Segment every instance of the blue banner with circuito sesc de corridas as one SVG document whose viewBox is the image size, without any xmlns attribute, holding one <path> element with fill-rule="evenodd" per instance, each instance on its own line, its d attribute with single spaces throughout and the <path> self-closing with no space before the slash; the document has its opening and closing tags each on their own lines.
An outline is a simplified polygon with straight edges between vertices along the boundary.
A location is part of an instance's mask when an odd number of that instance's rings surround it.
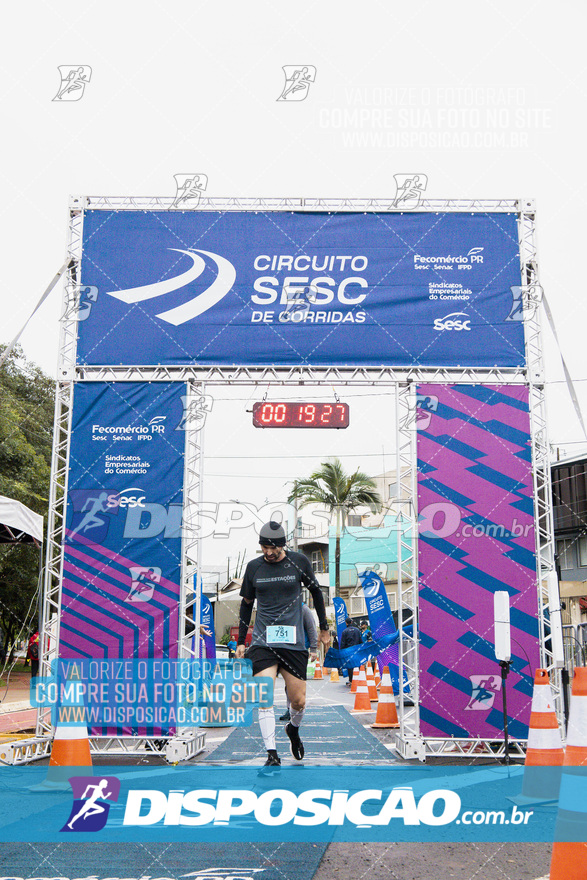
<svg viewBox="0 0 587 880">
<path fill-rule="evenodd" d="M 514 213 L 442 213 L 196 212 L 87 210 L 84 214 L 81 278 L 82 288 L 77 355 L 79 365 L 293 365 L 517 367 L 524 364 L 524 325 L 511 288 L 521 284 L 517 219 Z"/>
</svg>

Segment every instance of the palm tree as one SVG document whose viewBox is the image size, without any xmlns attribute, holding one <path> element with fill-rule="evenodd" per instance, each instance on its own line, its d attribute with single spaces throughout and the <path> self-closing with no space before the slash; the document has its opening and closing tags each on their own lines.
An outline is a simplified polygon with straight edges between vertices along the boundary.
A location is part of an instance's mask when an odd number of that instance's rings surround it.
<svg viewBox="0 0 587 880">
<path fill-rule="evenodd" d="M 346 525 L 347 513 L 361 506 L 369 506 L 373 512 L 379 512 L 382 507 L 382 502 L 374 481 L 364 473 L 359 471 L 349 475 L 344 472 L 342 464 L 337 457 L 322 464 L 309 478 L 294 481 L 292 490 L 288 498 L 288 504 L 297 501 L 300 508 L 313 504 L 319 504 L 327 508 L 331 516 L 336 513 L 335 581 L 335 594 L 340 595 L 340 550 L 341 534 Z"/>
</svg>

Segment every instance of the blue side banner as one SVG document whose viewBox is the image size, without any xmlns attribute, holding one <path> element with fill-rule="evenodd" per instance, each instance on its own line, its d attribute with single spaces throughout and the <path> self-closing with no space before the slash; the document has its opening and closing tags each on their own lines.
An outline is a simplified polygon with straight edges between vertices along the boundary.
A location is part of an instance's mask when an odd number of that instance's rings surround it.
<svg viewBox="0 0 587 880">
<path fill-rule="evenodd" d="M 399 634 L 394 623 L 383 581 L 374 571 L 365 571 L 358 577 L 363 589 L 372 632 L 372 640 L 340 650 L 330 648 L 325 657 L 325 665 L 334 665 L 345 668 L 359 667 L 375 656 L 382 673 L 384 666 L 388 666 L 395 694 L 399 691 L 398 662 L 398 648 Z M 336 604 L 335 598 L 335 608 L 340 608 Z"/>
<path fill-rule="evenodd" d="M 395 635 L 397 631 L 391 612 L 389 602 L 383 581 L 375 572 L 368 570 L 359 575 L 359 580 L 362 587 L 374 641 L 382 642 Z"/>
<path fill-rule="evenodd" d="M 67 520 L 64 559 L 59 655 L 63 659 L 173 658 L 177 656 L 183 495 L 184 407 L 185 385 L 181 383 L 79 383 L 75 385 L 69 466 Z"/>
<path fill-rule="evenodd" d="M 339 597 L 334 597 L 333 601 L 335 612 L 335 616 L 337 635 L 340 644 L 340 642 L 342 633 L 346 627 L 346 619 L 348 616 L 345 601 Z"/>
<path fill-rule="evenodd" d="M 212 609 L 212 605 L 208 597 L 202 594 L 201 597 L 201 623 L 211 635 L 203 635 L 207 658 L 216 658 L 214 617 Z"/>
<path fill-rule="evenodd" d="M 114 211 L 88 210 L 84 213 L 81 304 L 77 356 L 79 364 L 216 364 L 457 366 L 520 366 L 525 362 L 522 314 L 511 290 L 521 285 L 516 214 L 479 213 L 351 213 Z"/>
<path fill-rule="evenodd" d="M 187 841 L 196 844 L 238 840 L 248 844 L 264 841 L 452 842 L 586 840 L 587 777 L 584 768 L 572 768 L 572 777 L 560 768 L 535 768 L 543 774 L 541 789 L 555 792 L 550 802 L 516 805 L 523 785 L 523 766 L 345 766 L 333 777 L 332 766 L 282 767 L 278 777 L 262 777 L 257 766 L 207 765 L 162 766 L 100 766 L 90 775 L 87 767 L 72 767 L 56 781 L 47 778 L 46 766 L 2 767 L 0 771 L 4 807 L 0 816 L 0 841 L 78 843 Z M 572 785 L 574 806 L 570 817 L 566 805 L 568 783 Z"/>
<path fill-rule="evenodd" d="M 385 667 L 388 666 L 395 694 L 399 692 L 398 650 L 399 634 L 394 622 L 384 584 L 381 578 L 374 571 L 366 571 L 359 575 L 359 580 L 362 586 L 371 627 L 373 640 L 381 645 L 383 650 L 376 656 L 381 675 Z M 406 681 L 406 676 L 404 673 L 404 690 L 407 690 Z"/>
</svg>

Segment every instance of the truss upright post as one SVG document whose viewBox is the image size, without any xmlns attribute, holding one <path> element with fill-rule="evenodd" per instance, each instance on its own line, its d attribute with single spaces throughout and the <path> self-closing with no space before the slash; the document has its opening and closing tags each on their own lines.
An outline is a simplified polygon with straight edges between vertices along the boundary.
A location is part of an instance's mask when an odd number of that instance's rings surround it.
<svg viewBox="0 0 587 880">
<path fill-rule="evenodd" d="M 203 497 L 203 485 L 204 423 L 210 404 L 203 385 L 195 382 L 188 382 L 183 400 L 184 410 L 180 427 L 185 431 L 184 484 L 182 528 L 182 540 L 178 643 L 178 656 L 179 660 L 196 661 L 201 658 L 199 625 L 201 617 L 201 572 L 202 560 L 201 513 Z M 169 761 L 186 760 L 205 748 L 205 731 L 192 726 L 178 728 L 175 736 L 170 739 L 166 746 L 166 756 Z"/>
<path fill-rule="evenodd" d="M 398 657 L 399 703 L 400 730 L 396 737 L 396 747 L 403 757 L 425 760 L 425 744 L 420 733 L 419 700 L 418 599 L 416 458 L 416 390 L 412 383 L 397 383 L 395 387 L 396 407 L 396 456 L 397 514 L 398 606 L 399 653 Z"/>
<path fill-rule="evenodd" d="M 69 266 L 65 281 L 64 306 L 60 321 L 59 362 L 56 390 L 48 516 L 47 539 L 40 633 L 39 672 L 40 676 L 50 676 L 52 669 L 52 663 L 57 659 L 60 633 L 61 591 L 66 521 L 69 453 L 75 368 L 76 334 L 80 293 L 78 281 L 83 229 L 83 208 L 73 200 L 70 206 L 69 219 L 68 250 Z M 52 736 L 51 710 L 47 707 L 38 710 L 36 732 L 37 736 Z"/>
<path fill-rule="evenodd" d="M 550 635 L 553 627 L 560 625 L 560 615 L 551 615 L 551 603 L 553 598 L 549 591 L 549 579 L 556 576 L 554 530 L 550 462 L 550 447 L 548 439 L 540 304 L 542 297 L 542 289 L 539 282 L 536 244 L 535 239 L 535 211 L 533 202 L 524 202 L 520 204 L 519 231 L 522 279 L 522 314 L 524 318 L 531 430 L 534 492 L 538 620 L 541 666 L 548 670 L 557 716 L 562 730 L 564 730 L 564 713 L 561 672 L 553 653 L 553 640 Z"/>
</svg>

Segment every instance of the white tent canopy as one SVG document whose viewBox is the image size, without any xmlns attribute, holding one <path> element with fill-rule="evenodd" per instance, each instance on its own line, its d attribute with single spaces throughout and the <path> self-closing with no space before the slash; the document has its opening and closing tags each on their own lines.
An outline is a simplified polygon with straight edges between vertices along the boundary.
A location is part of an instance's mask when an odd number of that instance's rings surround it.
<svg viewBox="0 0 587 880">
<path fill-rule="evenodd" d="M 42 543 L 43 537 L 43 517 L 35 513 L 23 504 L 17 501 L 0 495 L 0 543 Z"/>
</svg>

